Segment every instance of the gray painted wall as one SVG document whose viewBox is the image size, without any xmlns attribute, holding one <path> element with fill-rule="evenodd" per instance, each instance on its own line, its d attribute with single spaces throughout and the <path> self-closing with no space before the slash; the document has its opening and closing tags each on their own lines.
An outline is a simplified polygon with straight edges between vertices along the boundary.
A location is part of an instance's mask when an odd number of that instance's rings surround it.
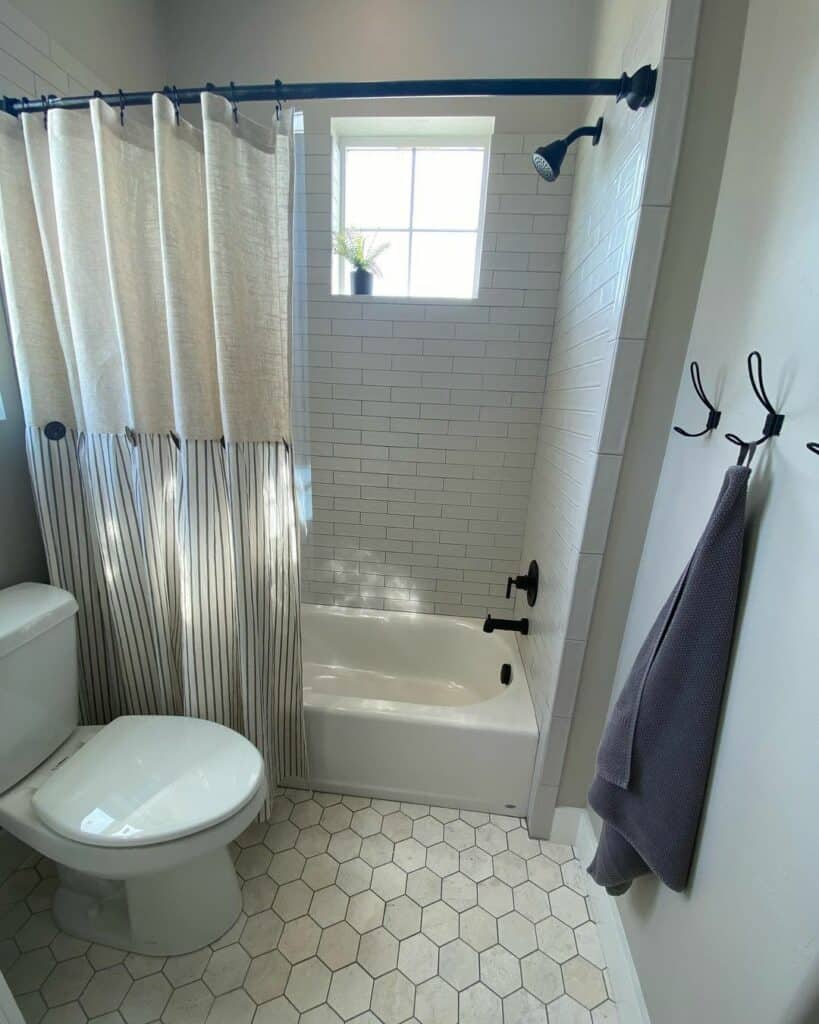
<svg viewBox="0 0 819 1024">
<path fill-rule="evenodd" d="M 743 436 L 758 436 L 764 418 L 745 377 L 744 356 L 755 347 L 762 351 L 769 393 L 787 414 L 783 434 L 758 452 L 752 479 L 746 566 L 740 613 L 720 735 L 693 874 L 686 894 L 675 894 L 646 878 L 618 903 L 652 1020 L 661 1024 L 688 1024 L 697 1020 L 730 1024 L 802 1024 L 819 1019 L 819 892 L 814 859 L 819 842 L 815 784 L 819 774 L 819 689 L 816 671 L 819 459 L 805 450 L 805 441 L 819 439 L 819 308 L 815 257 L 819 247 L 819 193 L 815 182 L 819 137 L 803 128 L 811 122 L 819 81 L 819 8 L 814 0 L 794 0 L 784 5 L 752 0 L 722 183 L 687 357 L 700 359 L 707 388 L 718 395 L 725 427 Z M 694 442 L 670 435 L 618 666 L 615 691 L 620 687 L 642 638 L 694 545 L 729 462 L 737 454 L 719 435 Z M 696 424 L 703 413 L 686 380 L 681 387 L 673 422 Z"/>
<path fill-rule="evenodd" d="M 167 71 L 165 37 L 161 24 L 165 5 L 158 0 L 78 0 L 11 0 L 13 6 L 48 36 L 54 59 L 63 57 L 64 53 L 94 72 L 105 83 L 114 88 L 120 87 L 127 91 L 153 88 L 165 84 Z M 9 6 L 9 0 L 2 0 L 1 6 Z"/>
<path fill-rule="evenodd" d="M 0 301 L 0 388 L 7 418 L 0 421 L 0 589 L 24 580 L 43 581 L 47 579 L 44 554 L 35 512 L 25 455 L 23 417 L 5 314 Z"/>
<path fill-rule="evenodd" d="M 121 84 L 125 89 L 149 87 L 163 79 L 162 37 L 157 20 L 158 5 L 152 0 L 113 0 L 107 3 L 104 15 L 92 0 L 73 0 L 70 4 L 55 0 L 21 0 L 15 4 L 0 0 L 0 83 L 3 93 L 37 95 L 44 91 L 77 93 Z M 0 295 L 0 391 L 8 418 L 0 421 L 0 588 L 25 580 L 47 580 L 45 560 L 33 502 L 25 455 L 23 418 L 8 329 Z"/>
</svg>

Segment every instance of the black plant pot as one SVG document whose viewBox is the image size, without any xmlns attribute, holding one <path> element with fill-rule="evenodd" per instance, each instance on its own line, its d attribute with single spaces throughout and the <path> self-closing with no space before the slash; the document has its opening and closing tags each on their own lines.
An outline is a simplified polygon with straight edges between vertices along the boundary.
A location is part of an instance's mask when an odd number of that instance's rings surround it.
<svg viewBox="0 0 819 1024">
<path fill-rule="evenodd" d="M 371 295 L 373 291 L 374 276 L 371 272 L 361 268 L 351 271 L 350 277 L 351 281 L 351 289 L 353 295 Z"/>
</svg>

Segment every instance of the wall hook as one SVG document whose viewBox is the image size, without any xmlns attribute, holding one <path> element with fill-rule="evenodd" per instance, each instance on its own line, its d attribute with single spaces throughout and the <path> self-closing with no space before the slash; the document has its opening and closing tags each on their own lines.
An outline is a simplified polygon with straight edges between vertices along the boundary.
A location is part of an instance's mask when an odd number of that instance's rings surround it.
<svg viewBox="0 0 819 1024">
<path fill-rule="evenodd" d="M 752 387 L 756 396 L 765 409 L 767 413 L 761 437 L 751 442 L 746 441 L 731 432 L 725 435 L 730 442 L 740 447 L 739 465 L 743 464 L 747 455 L 749 466 L 757 446 L 780 434 L 784 421 L 784 415 L 776 411 L 766 392 L 763 379 L 761 354 L 755 350 L 747 358 L 747 368 Z"/>
<path fill-rule="evenodd" d="M 690 373 L 695 393 L 708 410 L 708 415 L 705 428 L 698 432 L 690 432 L 678 426 L 673 427 L 674 431 L 683 436 L 691 438 L 703 436 L 718 426 L 722 414 L 708 398 L 704 390 L 701 379 L 700 367 L 697 361 L 692 361 L 690 365 Z"/>
<path fill-rule="evenodd" d="M 814 454 L 819 455 L 819 442 L 808 442 L 805 447 Z"/>
</svg>

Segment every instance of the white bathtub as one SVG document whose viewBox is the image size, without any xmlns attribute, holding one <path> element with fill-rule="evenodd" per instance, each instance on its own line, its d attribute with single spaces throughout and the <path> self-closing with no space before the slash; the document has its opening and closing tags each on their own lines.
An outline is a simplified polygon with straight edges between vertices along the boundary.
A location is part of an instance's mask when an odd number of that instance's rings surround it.
<svg viewBox="0 0 819 1024">
<path fill-rule="evenodd" d="M 536 722 L 524 672 L 513 636 L 504 633 L 484 634 L 479 620 L 422 614 L 303 605 L 302 610 L 305 712 L 312 788 L 446 806 L 525 815 L 538 737 Z M 501 664 L 511 664 L 511 684 L 500 684 Z"/>
</svg>

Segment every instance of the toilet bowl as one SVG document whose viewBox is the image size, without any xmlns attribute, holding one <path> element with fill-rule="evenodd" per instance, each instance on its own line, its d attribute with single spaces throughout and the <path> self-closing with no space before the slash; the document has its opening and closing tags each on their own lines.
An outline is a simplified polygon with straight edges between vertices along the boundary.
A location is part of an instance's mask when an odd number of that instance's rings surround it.
<svg viewBox="0 0 819 1024">
<path fill-rule="evenodd" d="M 59 881 L 53 904 L 54 919 L 64 931 L 87 940 L 145 954 L 177 956 L 211 943 L 230 928 L 240 912 L 240 890 L 228 846 L 258 815 L 267 793 L 262 757 L 250 741 L 224 726 L 204 720 L 171 716 L 122 716 L 105 726 L 77 727 L 76 603 L 69 593 L 39 584 L 23 584 L 0 591 L 0 826 L 56 863 Z"/>
</svg>

